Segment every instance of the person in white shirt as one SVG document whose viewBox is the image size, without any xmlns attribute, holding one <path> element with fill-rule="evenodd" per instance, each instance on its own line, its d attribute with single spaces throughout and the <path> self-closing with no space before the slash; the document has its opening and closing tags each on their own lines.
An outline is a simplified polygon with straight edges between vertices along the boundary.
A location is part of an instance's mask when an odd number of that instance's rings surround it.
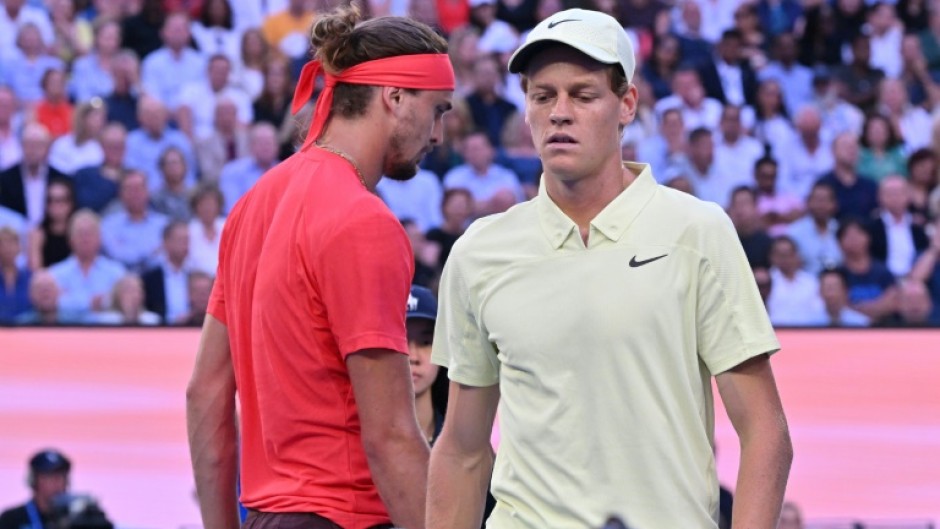
<svg viewBox="0 0 940 529">
<path fill-rule="evenodd" d="M 225 221 L 221 214 L 224 199 L 221 192 L 217 186 L 210 184 L 202 184 L 194 191 L 190 203 L 193 217 L 189 224 L 189 261 L 192 269 L 204 272 L 214 277 L 218 266 L 218 258 L 221 235 Z"/>
<path fill-rule="evenodd" d="M 683 123 L 682 113 L 679 108 L 672 108 L 663 112 L 659 119 L 659 134 L 652 135 L 640 141 L 637 146 L 637 159 L 642 160 L 650 164 L 654 175 L 660 183 L 664 183 L 684 169 L 687 163 L 686 151 L 688 135 Z"/>
<path fill-rule="evenodd" d="M 923 227 L 913 223 L 912 216 L 908 209 L 910 204 L 910 186 L 904 177 L 897 175 L 890 175 L 880 182 L 878 192 L 879 216 L 870 225 L 871 245 L 870 249 L 872 257 L 885 263 L 889 271 L 896 277 L 903 277 L 910 272 L 916 258 L 928 246 L 929 241 Z"/>
<path fill-rule="evenodd" d="M 719 171 L 725 174 L 738 175 L 744 180 L 753 173 L 755 163 L 765 155 L 765 147 L 760 142 L 746 134 L 741 119 L 741 107 L 733 105 L 727 105 L 723 108 L 719 125 L 720 133 L 717 138 L 715 149 L 715 162 Z"/>
<path fill-rule="evenodd" d="M 74 113 L 72 132 L 57 139 L 52 144 L 49 155 L 49 165 L 66 175 L 73 176 L 79 169 L 101 165 L 104 160 L 104 152 L 99 140 L 100 133 L 105 124 L 106 114 L 104 103 L 100 99 L 96 98 L 87 103 L 80 104 Z"/>
<path fill-rule="evenodd" d="M 715 163 L 714 142 L 712 133 L 708 128 L 701 127 L 692 131 L 689 136 L 688 147 L 688 162 L 684 170 L 679 173 L 688 178 L 693 186 L 695 196 L 703 200 L 713 202 L 725 209 L 730 203 L 732 190 L 739 186 L 753 187 L 754 183 L 751 171 L 741 174 L 725 172 Z"/>
<path fill-rule="evenodd" d="M 813 96 L 812 86 L 813 74 L 811 69 L 797 62 L 798 51 L 796 37 L 790 33 L 782 33 L 775 38 L 773 46 L 774 60 L 761 70 L 758 76 L 760 81 L 771 79 L 776 81 L 783 90 L 783 95 L 786 106 L 790 115 L 795 115 L 800 108 L 812 102 Z"/>
<path fill-rule="evenodd" d="M 822 119 L 818 109 L 811 104 L 800 108 L 794 119 L 795 131 L 790 140 L 776 156 L 781 165 L 779 184 L 781 188 L 801 197 L 806 197 L 814 183 L 820 178 L 833 170 L 834 162 L 829 136 L 822 129 Z"/>
<path fill-rule="evenodd" d="M 189 20 L 186 14 L 181 12 L 174 12 L 166 17 L 161 33 L 164 46 L 148 55 L 142 62 L 142 83 L 146 93 L 161 100 L 171 112 L 175 112 L 179 104 L 179 97 L 183 87 L 188 83 L 202 80 L 205 76 L 205 59 L 200 53 L 188 46 L 190 39 Z"/>
<path fill-rule="evenodd" d="M 465 137 L 462 144 L 463 155 L 467 162 L 448 171 L 443 182 L 446 189 L 465 188 L 474 196 L 474 216 L 478 217 L 504 211 L 517 202 L 524 200 L 524 192 L 517 176 L 509 169 L 494 163 L 495 152 L 485 132 L 478 130 Z"/>
<path fill-rule="evenodd" d="M 19 28 L 27 24 L 34 24 L 39 31 L 45 46 L 53 46 L 55 36 L 51 20 L 48 12 L 41 7 L 27 4 L 26 0 L 5 0 L 0 8 L 0 57 L 2 57 L 15 49 L 15 41 Z"/>
<path fill-rule="evenodd" d="M 657 115 L 661 116 L 664 111 L 671 108 L 678 108 L 682 111 L 683 121 L 687 130 L 693 130 L 700 127 L 705 127 L 711 130 L 716 130 L 720 121 L 722 109 L 721 103 L 714 99 L 706 97 L 698 71 L 692 66 L 682 66 L 674 73 L 672 84 L 673 95 L 664 98 L 657 102 L 654 108 Z"/>
<path fill-rule="evenodd" d="M 788 226 L 787 233 L 796 242 L 801 254 L 801 259 L 806 270 L 813 274 L 817 274 L 824 269 L 836 267 L 842 263 L 842 254 L 836 235 L 838 225 L 835 216 L 838 207 L 834 189 L 826 183 L 816 183 L 812 188 L 806 201 L 808 214 Z"/>
<path fill-rule="evenodd" d="M 897 19 L 894 6 L 890 3 L 878 1 L 868 13 L 868 26 L 870 33 L 871 56 L 869 60 L 870 67 L 881 69 L 888 78 L 898 78 L 903 68 L 903 64 L 901 56 L 901 44 L 903 36 L 903 24 Z"/>
<path fill-rule="evenodd" d="M 248 95 L 242 90 L 230 84 L 231 62 L 225 55 L 217 54 L 209 59 L 206 79 L 186 84 L 180 92 L 177 116 L 180 127 L 191 139 L 204 137 L 212 133 L 215 108 L 220 100 L 228 100 L 236 106 L 239 123 L 245 125 L 250 124 L 253 118 L 252 102 Z"/>
<path fill-rule="evenodd" d="M 477 45 L 479 50 L 484 53 L 508 53 L 517 48 L 519 43 L 519 37 L 516 31 L 506 22 L 496 18 L 496 0 L 469 0 L 471 18 L 483 29 Z"/>
<path fill-rule="evenodd" d="M 123 176 L 119 190 L 119 198 L 122 207 L 105 216 L 102 222 L 102 237 L 104 250 L 109 256 L 125 265 L 130 270 L 141 271 L 154 262 L 160 248 L 161 234 L 168 221 L 167 217 L 150 209 L 146 176 L 141 171 L 130 171 Z"/>
<path fill-rule="evenodd" d="M 923 107 L 910 104 L 907 88 L 902 80 L 886 78 L 881 81 L 879 88 L 878 108 L 891 122 L 903 139 L 906 152 L 911 154 L 918 149 L 931 146 L 933 127 L 934 122 L 929 114 Z"/>
<path fill-rule="evenodd" d="M 228 0 L 208 0 L 203 5 L 202 12 L 199 20 L 194 20 L 191 24 L 190 30 L 197 47 L 205 56 L 210 57 L 217 54 L 225 54 L 233 64 L 239 63 L 241 52 L 241 31 L 235 27 L 232 7 Z"/>
<path fill-rule="evenodd" d="M 817 277 L 801 269 L 801 263 L 797 246 L 792 238 L 784 235 L 775 238 L 771 248 L 770 259 L 772 267 L 770 271 L 773 287 L 767 302 L 768 312 L 772 323 L 776 326 L 789 326 L 808 325 L 811 321 L 811 315 L 820 311 L 822 301 L 819 295 L 819 287 Z"/>
<path fill-rule="evenodd" d="M 392 178 L 382 178 L 375 189 L 398 219 L 411 219 L 422 233 L 441 225 L 443 221 L 441 210 L 443 195 L 443 188 L 440 180 L 433 172 L 422 169 L 410 180 L 396 180 Z"/>
</svg>

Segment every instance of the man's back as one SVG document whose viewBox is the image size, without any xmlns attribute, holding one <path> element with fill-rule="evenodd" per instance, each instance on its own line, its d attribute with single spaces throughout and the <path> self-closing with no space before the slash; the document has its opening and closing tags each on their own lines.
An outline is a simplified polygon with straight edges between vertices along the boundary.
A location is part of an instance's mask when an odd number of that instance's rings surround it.
<svg viewBox="0 0 940 529">
<path fill-rule="evenodd" d="M 264 175 L 233 210 L 222 236 L 218 280 L 209 312 L 227 325 L 241 408 L 242 434 L 242 501 L 248 507 L 267 512 L 316 512 L 345 527 L 366 527 L 388 521 L 388 516 L 375 488 L 361 442 L 359 418 L 345 361 L 347 355 L 369 347 L 407 352 L 407 343 L 399 343 L 397 324 L 404 328 L 404 314 L 396 300 L 406 298 L 413 262 L 404 230 L 378 197 L 367 192 L 343 159 L 316 149 L 300 152 Z M 378 297 L 376 289 L 390 279 L 406 289 Z M 379 277 L 371 263 L 378 263 L 385 277 Z"/>
</svg>

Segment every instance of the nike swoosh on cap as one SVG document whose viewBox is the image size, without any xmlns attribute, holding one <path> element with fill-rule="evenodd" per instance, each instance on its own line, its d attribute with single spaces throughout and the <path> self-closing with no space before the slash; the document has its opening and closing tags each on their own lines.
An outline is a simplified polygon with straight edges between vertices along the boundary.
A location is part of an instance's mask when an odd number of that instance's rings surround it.
<svg viewBox="0 0 940 529">
<path fill-rule="evenodd" d="M 554 21 L 549 23 L 547 27 L 549 29 L 553 28 L 558 25 L 565 22 L 575 21 L 579 21 L 582 19 L 564 19 L 562 20 Z"/>
<path fill-rule="evenodd" d="M 663 254 L 663 255 L 645 260 L 637 261 L 636 256 L 635 256 L 630 260 L 629 265 L 631 267 L 639 267 L 653 262 L 663 258 L 669 254 Z"/>
</svg>

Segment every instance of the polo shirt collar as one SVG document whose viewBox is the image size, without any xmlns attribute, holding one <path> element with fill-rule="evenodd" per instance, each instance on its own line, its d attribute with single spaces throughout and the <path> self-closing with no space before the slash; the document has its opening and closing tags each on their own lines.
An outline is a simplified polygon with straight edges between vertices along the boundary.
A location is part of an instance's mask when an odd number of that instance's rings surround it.
<svg viewBox="0 0 940 529">
<path fill-rule="evenodd" d="M 609 203 L 591 222 L 591 226 L 604 237 L 615 242 L 619 240 L 652 197 L 658 186 L 654 179 L 649 165 L 631 162 L 624 162 L 625 167 L 639 176 L 622 192 Z M 573 232 L 577 234 L 577 224 L 564 214 L 547 193 L 546 186 L 540 185 L 537 203 L 540 224 L 544 234 L 554 249 L 560 249 Z"/>
</svg>

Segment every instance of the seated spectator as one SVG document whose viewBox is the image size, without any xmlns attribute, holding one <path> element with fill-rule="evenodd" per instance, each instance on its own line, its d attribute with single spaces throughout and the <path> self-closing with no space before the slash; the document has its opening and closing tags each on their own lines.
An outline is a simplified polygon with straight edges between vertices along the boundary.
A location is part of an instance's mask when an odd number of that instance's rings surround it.
<svg viewBox="0 0 940 529">
<path fill-rule="evenodd" d="M 19 123 L 18 102 L 12 90 L 8 87 L 0 85 L 0 171 L 6 170 L 19 162 L 22 158 L 22 149 L 19 138 Z"/>
<path fill-rule="evenodd" d="M 144 91 L 164 104 L 169 111 L 175 114 L 180 104 L 180 97 L 183 87 L 192 82 L 197 82 L 204 79 L 206 70 L 205 58 L 198 52 L 189 47 L 190 38 L 189 21 L 187 14 L 176 12 L 167 15 L 161 31 L 162 47 L 146 56 L 142 64 L 142 80 Z"/>
<path fill-rule="evenodd" d="M 719 125 L 719 132 L 714 139 L 715 146 L 714 151 L 715 164 L 720 173 L 732 175 L 740 175 L 743 183 L 753 184 L 753 180 L 746 177 L 753 174 L 756 162 L 765 155 L 765 149 L 763 144 L 746 134 L 742 122 L 741 107 L 728 105 L 723 108 Z"/>
<path fill-rule="evenodd" d="M 180 129 L 193 139 L 212 133 L 215 108 L 220 101 L 228 100 L 236 106 L 239 124 L 246 125 L 252 122 L 253 117 L 252 102 L 244 91 L 230 84 L 231 62 L 225 55 L 214 55 L 209 59 L 205 78 L 192 81 L 183 86 L 178 97 L 179 107 L 176 116 Z"/>
<path fill-rule="evenodd" d="M 28 290 L 29 294 L 29 302 L 32 308 L 26 312 L 19 314 L 15 319 L 15 324 L 26 325 L 66 325 L 83 323 L 85 318 L 85 311 L 80 311 L 60 308 L 60 302 L 61 292 L 57 282 L 51 271 L 43 269 L 31 274 Z"/>
<path fill-rule="evenodd" d="M 223 167 L 219 180 L 219 186 L 225 198 L 225 211 L 229 212 L 235 204 L 257 181 L 263 174 L 277 163 L 278 146 L 276 132 L 272 125 L 265 123 L 260 123 L 251 127 L 249 135 L 249 142 L 251 155 L 228 163 Z"/>
<path fill-rule="evenodd" d="M 17 265 L 21 244 L 21 235 L 11 227 L 0 223 L 0 324 L 12 324 L 18 316 L 27 312 L 32 308 L 29 298 L 29 284 L 32 273 L 27 269 Z"/>
<path fill-rule="evenodd" d="M 45 71 L 41 78 L 42 96 L 34 105 L 32 111 L 33 121 L 43 125 L 49 130 L 53 138 L 58 138 L 72 131 L 74 107 L 68 100 L 66 89 L 65 73 L 59 69 L 51 68 Z"/>
<path fill-rule="evenodd" d="M 677 6 L 679 13 L 678 20 L 673 21 L 674 29 L 680 45 L 680 55 L 687 65 L 695 67 L 710 60 L 712 52 L 712 42 L 719 36 L 715 34 L 707 36 L 703 35 L 708 32 L 703 27 L 703 20 L 701 8 L 697 2 L 683 2 Z M 716 30 L 718 25 L 712 24 L 711 29 Z"/>
<path fill-rule="evenodd" d="M 861 139 L 861 147 L 857 170 L 860 176 L 868 178 L 877 182 L 889 175 L 894 174 L 906 175 L 906 156 L 903 150 L 903 145 L 897 136 L 890 122 L 883 116 L 879 114 L 870 114 L 865 122 Z"/>
<path fill-rule="evenodd" d="M 803 11 L 802 4 L 796 0 L 781 0 L 777 1 L 765 0 L 759 0 L 756 4 L 757 12 L 761 23 L 770 38 L 785 33 L 793 32 L 798 23 L 802 18 Z"/>
<path fill-rule="evenodd" d="M 315 15 L 312 11 L 307 9 L 307 2 L 303 0 L 287 0 L 287 9 L 271 14 L 265 18 L 261 26 L 262 34 L 269 45 L 294 60 L 302 59 L 308 51 L 308 33 L 314 19 Z"/>
<path fill-rule="evenodd" d="M 781 33 L 774 38 L 772 53 L 773 60 L 759 72 L 759 80 L 774 80 L 781 88 L 788 115 L 796 115 L 797 111 L 812 102 L 813 98 L 812 85 L 813 73 L 811 69 L 797 62 L 798 57 L 797 42 L 794 33 Z"/>
<path fill-rule="evenodd" d="M 879 90 L 878 110 L 887 117 L 891 125 L 890 130 L 900 132 L 899 141 L 903 142 L 903 152 L 911 153 L 919 149 L 930 146 L 932 121 L 930 116 L 923 107 L 910 104 L 907 90 L 902 81 L 895 79 L 883 79 L 880 85 Z"/>
<path fill-rule="evenodd" d="M 182 321 L 181 325 L 196 327 L 202 327 L 204 322 L 214 281 L 212 276 L 206 273 L 199 271 L 191 271 L 187 279 L 188 296 L 190 300 L 190 310 L 188 314 Z"/>
<path fill-rule="evenodd" d="M 496 17 L 497 5 L 496 0 L 469 0 L 470 11 L 469 16 L 471 24 L 481 29 L 481 33 L 477 46 L 483 54 L 499 54 L 510 53 L 519 46 L 519 36 L 510 24 Z"/>
<path fill-rule="evenodd" d="M 29 228 L 39 224 L 45 215 L 45 197 L 47 184 L 50 178 L 66 176 L 47 165 L 47 158 L 51 140 L 46 127 L 36 123 L 29 123 L 23 129 L 21 139 L 23 151 L 23 157 L 20 163 L 0 173 L 0 206 L 4 206 L 26 217 Z"/>
<path fill-rule="evenodd" d="M 463 158 L 460 152 L 462 143 L 466 136 L 474 130 L 473 122 L 468 106 L 464 100 L 456 98 L 453 101 L 453 108 L 443 116 L 444 138 L 443 142 L 437 145 L 424 158 L 421 163 L 421 167 L 432 171 L 442 180 L 448 171 L 463 163 Z"/>
<path fill-rule="evenodd" d="M 449 171 L 444 178 L 444 189 L 459 188 L 467 189 L 474 198 L 474 214 L 478 217 L 504 211 L 517 202 L 524 199 L 524 192 L 518 178 L 511 170 L 493 163 L 495 153 L 486 133 L 481 130 L 467 136 L 463 142 L 463 155 L 468 162 Z"/>
<path fill-rule="evenodd" d="M 763 303 L 766 309 L 770 296 L 773 291 L 773 284 L 771 275 L 769 269 L 762 267 L 753 267 L 752 272 L 760 295 Z"/>
<path fill-rule="evenodd" d="M 248 127 L 238 122 L 237 108 L 234 103 L 226 99 L 221 99 L 215 107 L 214 112 L 214 132 L 198 139 L 196 145 L 196 153 L 202 182 L 218 183 L 221 172 L 225 165 L 236 160 L 250 155 Z"/>
<path fill-rule="evenodd" d="M 260 28 L 252 27 L 242 32 L 238 49 L 240 55 L 233 60 L 233 84 L 246 92 L 252 101 L 256 101 L 262 93 L 265 82 L 265 69 L 270 62 L 279 62 L 287 68 L 287 60 L 281 60 L 273 53 L 269 53 L 269 48 L 261 33 Z M 289 71 L 285 69 L 286 78 L 289 86 Z M 259 120 L 257 110 L 255 110 L 255 121 Z"/>
<path fill-rule="evenodd" d="M 51 46 L 54 41 L 54 33 L 51 21 L 47 10 L 39 3 L 11 0 L 6 0 L 0 8 L 0 57 L 6 55 L 15 49 L 15 39 L 18 29 L 28 24 L 32 25 L 38 29 L 44 46 Z"/>
<path fill-rule="evenodd" d="M 929 68 L 922 48 L 920 40 L 916 34 L 909 33 L 902 38 L 901 53 L 903 68 L 899 79 L 904 85 L 911 104 L 919 106 L 937 101 L 940 96 L 940 89 Z"/>
<path fill-rule="evenodd" d="M 452 188 L 445 191 L 441 207 L 444 221 L 437 227 L 432 229 L 426 233 L 426 239 L 440 246 L 439 260 L 437 266 L 438 270 L 442 271 L 452 249 L 457 240 L 466 230 L 473 216 L 473 198 L 468 190 L 460 188 Z"/>
<path fill-rule="evenodd" d="M 465 98 L 475 89 L 474 65 L 481 54 L 478 45 L 480 32 L 477 27 L 469 25 L 457 28 L 448 34 L 449 38 L 448 48 L 455 75 L 456 85 L 454 96 L 461 99 Z"/>
<path fill-rule="evenodd" d="M 813 84 L 814 98 L 814 104 L 819 110 L 823 124 L 823 130 L 834 137 L 840 134 L 847 132 L 857 135 L 861 135 L 864 121 L 864 114 L 860 109 L 846 101 L 842 94 L 841 84 L 835 82 L 832 72 L 826 67 L 818 67 L 814 72 Z"/>
<path fill-rule="evenodd" d="M 196 189 L 191 199 L 191 209 L 194 215 L 189 224 L 189 261 L 193 270 L 204 272 L 214 277 L 218 266 L 218 258 L 221 234 L 224 224 L 224 219 L 221 215 L 224 199 L 217 186 L 209 184 L 203 184 Z"/>
<path fill-rule="evenodd" d="M 26 218 L 19 213 L 3 206 L 0 206 L 0 227 L 8 227 L 18 234 L 21 242 L 21 250 L 27 249 L 27 237 L 28 231 Z M 17 259 L 17 265 L 26 265 L 26 255 L 24 251 L 21 251 Z"/>
<path fill-rule="evenodd" d="M 27 253 L 27 261 L 29 269 L 33 271 L 51 266 L 65 260 L 71 252 L 68 240 L 68 230 L 71 217 L 76 210 L 72 182 L 63 178 L 54 178 L 49 181 L 46 189 L 45 204 L 45 214 L 41 224 L 32 229 L 29 234 Z"/>
<path fill-rule="evenodd" d="M 672 83 L 673 77 L 678 68 L 681 58 L 679 51 L 679 41 L 674 35 L 666 34 L 657 37 L 653 44 L 652 55 L 644 62 L 640 72 L 651 88 L 655 99 L 659 100 L 672 95 Z"/>
<path fill-rule="evenodd" d="M 99 311 L 108 309 L 111 291 L 118 280 L 127 272 L 121 264 L 100 254 L 101 246 L 101 228 L 98 216 L 89 210 L 80 210 L 73 215 L 70 226 L 69 239 L 72 256 L 48 269 L 61 291 L 58 308 L 70 314 L 79 313 L 83 315 L 89 311 Z M 41 310 L 34 299 L 33 303 L 37 311 L 53 309 L 55 305 Z M 41 271 L 36 271 L 33 276 L 35 281 Z"/>
<path fill-rule="evenodd" d="M 887 78 L 895 79 L 900 75 L 903 66 L 901 58 L 901 43 L 904 31 L 904 27 L 897 18 L 894 4 L 878 1 L 871 8 L 868 12 L 867 32 L 870 38 L 870 55 L 869 66 L 882 71 Z"/>
<path fill-rule="evenodd" d="M 654 177 L 658 179 L 660 183 L 664 183 L 673 176 L 686 169 L 688 162 L 686 154 L 687 150 L 687 133 L 683 124 L 681 109 L 673 108 L 663 112 L 660 117 L 659 133 L 646 138 L 640 141 L 637 147 L 637 153 L 638 159 L 650 164 Z"/>
<path fill-rule="evenodd" d="M 107 121 L 120 123 L 128 131 L 137 129 L 139 125 L 137 117 L 139 87 L 140 83 L 139 76 L 140 67 L 138 58 L 129 50 L 124 50 L 117 55 L 111 66 L 111 74 L 113 79 L 114 89 L 105 99 L 105 103 L 107 110 Z"/>
<path fill-rule="evenodd" d="M 846 277 L 839 269 L 824 269 L 819 277 L 819 295 L 823 302 L 821 307 L 816 306 L 814 311 L 809 314 L 809 320 L 805 325 L 812 326 L 851 327 L 867 327 L 870 323 L 869 317 L 849 307 L 849 295 Z"/>
<path fill-rule="evenodd" d="M 830 139 L 822 132 L 822 119 L 818 109 L 814 106 L 804 106 L 797 111 L 794 120 L 795 131 L 790 142 L 776 156 L 781 165 L 779 184 L 781 188 L 801 197 L 807 196 L 814 183 L 833 170 L 834 162 Z"/>
<path fill-rule="evenodd" d="M 707 97 L 714 99 L 725 105 L 740 107 L 746 104 L 753 104 L 757 86 L 757 78 L 756 74 L 743 54 L 741 33 L 734 29 L 727 29 L 722 34 L 715 48 L 716 54 L 699 68 L 702 84 Z"/>
<path fill-rule="evenodd" d="M 534 145 L 530 127 L 526 124 L 524 114 L 517 112 L 512 115 L 506 123 L 502 135 L 502 146 L 497 152 L 494 162 L 508 168 L 516 174 L 525 191 L 526 198 L 530 199 L 537 195 L 542 169 L 541 160 Z"/>
<path fill-rule="evenodd" d="M 773 240 L 770 255 L 772 283 L 774 287 L 767 302 L 768 313 L 774 326 L 791 326 L 810 325 L 811 315 L 822 311 L 822 302 L 820 298 L 819 285 L 817 277 L 801 269 L 802 264 L 799 257 L 799 252 L 795 242 L 787 236 L 783 235 Z"/>
<path fill-rule="evenodd" d="M 498 91 L 501 81 L 501 67 L 496 57 L 489 55 L 481 55 L 474 64 L 474 89 L 466 98 L 475 127 L 485 132 L 492 146 L 499 146 L 501 140 L 500 135 L 508 119 L 517 111 L 516 106 L 501 96 Z"/>
<path fill-rule="evenodd" d="M 94 23 L 94 48 L 91 53 L 78 57 L 72 65 L 72 73 L 69 85 L 69 92 L 77 103 L 89 102 L 92 98 L 105 98 L 114 91 L 114 79 L 112 75 L 112 66 L 119 53 L 122 38 L 120 24 L 115 20 L 102 19 Z"/>
<path fill-rule="evenodd" d="M 850 307 L 870 318 L 874 324 L 887 320 L 897 311 L 897 291 L 894 277 L 882 261 L 874 259 L 870 252 L 870 237 L 861 221 L 851 218 L 842 222 L 837 235 L 844 258 L 843 263 L 838 269 L 845 276 L 848 287 Z"/>
<path fill-rule="evenodd" d="M 167 110 L 159 100 L 148 96 L 140 97 L 138 105 L 138 118 L 142 127 L 127 134 L 125 165 L 129 168 L 142 171 L 146 174 L 149 188 L 153 192 L 163 183 L 159 170 L 159 158 L 166 149 L 172 146 L 178 148 L 186 156 L 188 170 L 187 177 L 187 185 L 195 184 L 195 159 L 190 141 L 186 135 L 167 126 Z"/>
<path fill-rule="evenodd" d="M 382 178 L 376 187 L 378 193 L 395 216 L 400 219 L 411 219 L 422 233 L 441 224 L 441 207 L 443 192 L 441 182 L 434 173 L 422 169 L 412 178 L 408 180 L 397 180 L 387 177 Z"/>
<path fill-rule="evenodd" d="M 69 64 L 77 57 L 87 54 L 93 45 L 93 31 L 91 25 L 87 20 L 76 16 L 75 6 L 72 0 L 47 0 L 46 4 L 49 11 L 55 35 L 53 44 L 49 47 L 50 53 Z"/>
<path fill-rule="evenodd" d="M 807 199 L 807 215 L 789 225 L 786 232 L 796 243 L 799 249 L 804 268 L 811 274 L 818 275 L 822 270 L 838 266 L 842 260 L 841 252 L 836 235 L 839 223 L 834 219 L 837 208 L 835 193 L 830 185 L 823 183 L 818 183 L 813 186 Z"/>
<path fill-rule="evenodd" d="M 164 228 L 162 235 L 162 250 L 158 264 L 142 275 L 147 309 L 159 315 L 165 324 L 174 325 L 181 324 L 188 317 L 190 310 L 187 281 L 190 270 L 188 261 L 189 235 L 187 223 L 174 220 Z"/>
<path fill-rule="evenodd" d="M 702 127 L 712 130 L 717 130 L 721 118 L 722 104 L 718 101 L 705 95 L 698 71 L 693 66 L 683 65 L 673 75 L 672 88 L 673 95 L 659 100 L 654 107 L 656 114 L 660 117 L 667 109 L 678 108 L 682 113 L 683 123 L 687 131 Z"/>
<path fill-rule="evenodd" d="M 97 98 L 90 102 L 81 104 L 73 115 L 73 124 L 71 133 L 60 137 L 53 142 L 49 155 L 49 164 L 60 172 L 67 175 L 72 176 L 81 168 L 100 165 L 104 159 L 104 154 L 98 137 L 105 123 L 105 110 L 102 102 Z"/>
<path fill-rule="evenodd" d="M 753 170 L 742 173 L 734 173 L 723 171 L 715 164 L 714 142 L 711 131 L 703 126 L 690 132 L 687 150 L 687 165 L 677 173 L 688 178 L 692 185 L 695 196 L 703 200 L 716 203 L 723 208 L 727 208 L 729 203 L 732 190 L 739 186 L 753 186 Z"/>
<path fill-rule="evenodd" d="M 841 84 L 841 95 L 847 102 L 866 112 L 873 110 L 876 103 L 878 85 L 886 74 L 881 70 L 871 66 L 871 39 L 867 35 L 859 34 L 851 42 L 852 59 L 850 63 L 839 68 L 836 73 L 836 78 Z"/>
<path fill-rule="evenodd" d="M 192 215 L 189 205 L 189 189 L 185 183 L 185 177 L 187 170 L 185 158 L 180 150 L 170 146 L 160 158 L 160 169 L 163 176 L 163 185 L 154 195 L 151 200 L 152 207 L 156 212 L 164 215 L 172 220 L 188 221 Z"/>
<path fill-rule="evenodd" d="M 162 47 L 161 30 L 164 25 L 167 13 L 163 6 L 163 0 L 142 0 L 139 11 L 135 14 L 128 14 L 122 21 L 123 46 L 130 49 L 139 57 L 146 57 Z"/>
<path fill-rule="evenodd" d="M 167 217 L 153 210 L 149 203 L 150 194 L 147 188 L 146 177 L 142 172 L 132 170 L 124 174 L 119 185 L 119 195 L 120 207 L 105 216 L 102 221 L 102 236 L 104 252 L 110 257 L 121 263 L 131 271 L 141 271 L 153 264 L 159 250 L 161 234 L 168 221 Z"/>
<path fill-rule="evenodd" d="M 280 131 L 289 115 L 293 91 L 289 66 L 288 62 L 282 59 L 272 58 L 263 65 L 263 86 L 258 97 L 253 104 L 253 112 L 256 122 L 268 122 Z"/>
<path fill-rule="evenodd" d="M 938 187 L 940 171 L 940 162 L 937 155 L 933 150 L 924 148 L 915 152 L 908 158 L 908 179 L 910 186 L 910 202 L 909 209 L 913 216 L 913 222 L 922 226 L 926 225 L 930 215 L 928 204 L 932 192 Z"/>
<path fill-rule="evenodd" d="M 161 321 L 159 315 L 144 309 L 144 287 L 140 276 L 133 274 L 127 274 L 115 284 L 111 304 L 112 310 L 96 313 L 88 318 L 87 323 L 102 325 L 141 325 L 148 326 L 159 325 Z"/>
<path fill-rule="evenodd" d="M 100 165 L 81 169 L 76 172 L 74 177 L 76 208 L 88 208 L 100 214 L 117 197 L 119 181 L 126 169 L 124 163 L 126 150 L 127 132 L 123 125 L 119 123 L 110 123 L 104 127 L 100 135 L 100 142 L 103 153 L 103 161 Z"/>
<path fill-rule="evenodd" d="M 749 263 L 752 268 L 770 268 L 770 262 L 769 257 L 772 244 L 772 240 L 764 228 L 756 206 L 757 200 L 755 191 L 751 188 L 746 186 L 739 186 L 732 191 L 729 205 L 727 212 L 736 230 Z"/>
<path fill-rule="evenodd" d="M 869 226 L 871 241 L 870 251 L 873 258 L 886 264 L 889 271 L 896 277 L 903 277 L 909 273 L 917 256 L 928 247 L 929 242 L 923 226 L 915 224 L 908 209 L 910 204 L 910 190 L 907 182 L 902 176 L 892 175 L 881 181 L 878 192 L 879 216 L 873 220 Z"/>
<path fill-rule="evenodd" d="M 934 327 L 940 325 L 940 320 L 937 316 L 929 291 L 923 282 L 907 279 L 900 282 L 898 289 L 898 325 L 906 327 Z"/>
<path fill-rule="evenodd" d="M 30 22 L 19 26 L 16 39 L 18 49 L 2 58 L 4 65 L 3 70 L 4 78 L 0 80 L 0 84 L 5 84 L 11 87 L 19 100 L 28 106 L 32 106 L 42 98 L 42 87 L 41 82 L 47 70 L 53 69 L 64 73 L 65 67 L 61 60 L 47 53 L 40 31 L 36 25 Z"/>
<path fill-rule="evenodd" d="M 833 171 L 822 177 L 819 181 L 832 187 L 836 194 L 839 218 L 854 217 L 864 219 L 869 218 L 877 206 L 877 184 L 872 180 L 860 177 L 857 169 L 859 156 L 859 142 L 858 137 L 851 133 L 844 133 L 836 137 L 832 146 L 834 165 Z"/>
<path fill-rule="evenodd" d="M 765 80 L 760 83 L 757 92 L 755 108 L 755 118 L 753 130 L 754 137 L 760 141 L 767 147 L 769 155 L 778 158 L 794 140 L 794 130 L 787 115 L 780 86 L 775 80 Z"/>
<path fill-rule="evenodd" d="M 402 219 L 401 223 L 410 240 L 414 259 L 414 271 L 412 283 L 430 288 L 438 279 L 438 272 L 437 265 L 440 255 L 440 246 L 429 241 L 413 220 L 409 219 Z"/>
<path fill-rule="evenodd" d="M 805 209 L 802 199 L 786 191 L 780 191 L 777 184 L 778 164 L 773 158 L 765 157 L 758 160 L 753 169 L 758 200 L 757 207 L 769 234 L 773 236 L 779 236 L 786 232 L 789 225 L 804 215 Z"/>
<path fill-rule="evenodd" d="M 203 3 L 197 18 L 191 24 L 190 28 L 193 40 L 201 53 L 206 57 L 221 54 L 227 57 L 233 65 L 240 61 L 241 51 L 241 36 L 239 31 L 235 28 L 232 8 L 228 0 L 208 0 Z"/>
<path fill-rule="evenodd" d="M 909 278 L 914 281 L 916 281 L 926 284 L 930 293 L 931 300 L 934 310 L 931 317 L 935 320 L 940 319 L 940 220 L 933 220 L 930 244 L 926 250 L 919 257 L 911 271 Z"/>
</svg>

